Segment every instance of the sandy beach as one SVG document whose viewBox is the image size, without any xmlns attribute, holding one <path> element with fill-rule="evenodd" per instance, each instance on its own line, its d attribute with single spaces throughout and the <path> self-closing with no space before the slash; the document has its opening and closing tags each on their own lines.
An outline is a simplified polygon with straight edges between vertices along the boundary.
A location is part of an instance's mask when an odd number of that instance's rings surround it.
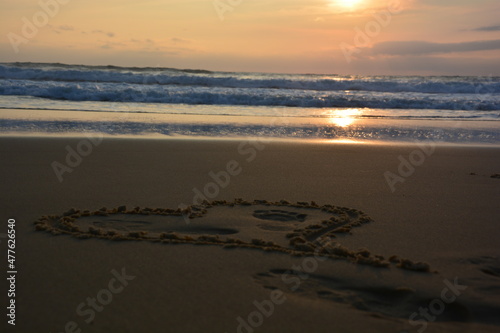
<svg viewBox="0 0 500 333">
<path fill-rule="evenodd" d="M 498 209 L 500 180 L 491 176 L 500 172 L 500 149 L 493 147 L 381 145 L 173 139 L 76 138 L 2 137 L 0 170 L 4 178 L 1 203 L 2 220 L 15 219 L 17 276 L 16 287 L 16 328 L 2 322 L 3 330 L 15 332 L 302 332 L 497 332 L 500 324 L 500 275 Z M 176 210 L 206 201 L 205 206 L 189 211 Z M 2 238 L 2 253 L 7 251 L 6 238 Z M 70 151 L 82 154 L 67 158 Z"/>
<path fill-rule="evenodd" d="M 17 0 L 4 2 L 0 14 L 3 36 L 0 49 L 0 291 L 0 333 L 303 333 L 499 333 L 500 325 L 500 1 L 377 1 L 373 0 L 271 1 L 120 1 Z"/>
</svg>

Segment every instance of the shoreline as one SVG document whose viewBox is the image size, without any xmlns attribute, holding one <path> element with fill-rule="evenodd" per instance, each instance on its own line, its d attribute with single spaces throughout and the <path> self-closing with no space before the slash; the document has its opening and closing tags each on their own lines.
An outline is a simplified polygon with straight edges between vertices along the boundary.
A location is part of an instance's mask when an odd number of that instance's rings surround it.
<svg viewBox="0 0 500 333">
<path fill-rule="evenodd" d="M 343 117 L 339 116 L 325 117 L 265 116 L 195 115 L 180 114 L 103 112 L 54 111 L 48 110 L 25 110 L 27 119 L 20 117 L 19 110 L 11 109 L 1 109 L 0 113 L 2 117 L 0 126 L 3 137 L 15 136 L 48 137 L 58 136 L 71 137 L 80 137 L 86 135 L 93 135 L 118 138 L 128 138 L 141 139 L 145 138 L 201 140 L 245 140 L 259 137 L 278 142 L 283 141 L 333 142 L 340 143 L 344 142 L 368 144 L 372 143 L 406 145 L 415 142 L 433 142 L 440 145 L 447 144 L 469 146 L 473 145 L 500 146 L 500 131 L 496 120 L 473 120 L 385 119 L 361 118 L 347 114 Z"/>
<path fill-rule="evenodd" d="M 451 148 L 481 148 L 500 149 L 500 143 L 487 143 L 475 142 L 471 143 L 463 142 L 443 142 L 430 140 L 422 141 L 395 141 L 377 140 L 335 139 L 322 139 L 284 138 L 244 136 L 240 137 L 222 137 L 175 135 L 169 136 L 160 134 L 138 135 L 123 135 L 89 132 L 84 135 L 80 132 L 76 133 L 31 133 L 7 132 L 5 133 L 0 133 L 0 139 L 7 139 L 24 140 L 37 139 L 86 140 L 92 137 L 94 140 L 141 141 L 163 141 L 203 143 L 218 142 L 239 143 L 249 141 L 259 141 L 266 144 L 303 145 L 329 145 L 352 146 L 394 147 L 410 147 L 427 146 L 431 145 L 436 147 Z"/>
</svg>

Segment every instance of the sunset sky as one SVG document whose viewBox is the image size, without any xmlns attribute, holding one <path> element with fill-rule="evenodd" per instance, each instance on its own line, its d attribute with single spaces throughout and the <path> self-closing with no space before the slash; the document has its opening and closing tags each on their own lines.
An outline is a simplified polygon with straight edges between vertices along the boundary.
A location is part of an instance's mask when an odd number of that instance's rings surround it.
<svg viewBox="0 0 500 333">
<path fill-rule="evenodd" d="M 301 73 L 459 75 L 500 75 L 500 1 L 496 0 L 299 0 L 107 0 L 103 1 L 89 0 L 40 0 L 51 5 L 47 7 L 50 15 L 45 14 L 38 0 L 2 0 L 0 7 L 0 29 L 2 33 L 0 52 L 0 62 L 28 61 L 35 62 L 58 62 L 76 64 L 132 66 L 154 66 L 216 70 Z M 40 26 L 34 31 L 25 26 L 36 23 Z M 58 4 L 59 10 L 54 9 L 54 3 Z"/>
</svg>

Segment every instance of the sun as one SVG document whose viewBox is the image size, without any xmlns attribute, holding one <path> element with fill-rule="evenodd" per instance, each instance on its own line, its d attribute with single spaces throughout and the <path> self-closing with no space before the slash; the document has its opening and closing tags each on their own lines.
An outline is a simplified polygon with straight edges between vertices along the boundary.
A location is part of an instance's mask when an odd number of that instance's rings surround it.
<svg viewBox="0 0 500 333">
<path fill-rule="evenodd" d="M 334 0 L 334 2 L 335 4 L 344 8 L 353 9 L 363 1 L 364 0 Z"/>
</svg>

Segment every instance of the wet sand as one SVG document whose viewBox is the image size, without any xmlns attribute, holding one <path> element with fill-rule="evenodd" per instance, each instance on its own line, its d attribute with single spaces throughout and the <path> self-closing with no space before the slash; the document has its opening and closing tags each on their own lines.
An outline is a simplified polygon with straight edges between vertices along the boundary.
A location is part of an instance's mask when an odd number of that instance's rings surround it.
<svg viewBox="0 0 500 333">
<path fill-rule="evenodd" d="M 278 332 L 415 332 L 426 327 L 426 332 L 448 332 L 497 331 L 500 324 L 500 252 L 498 248 L 500 180 L 491 176 L 500 172 L 500 148 L 489 147 L 378 145 L 276 142 L 137 139 L 37 138 L 2 137 L 0 170 L 4 176 L 1 204 L 2 220 L 16 219 L 16 259 L 18 272 L 16 286 L 16 328 L 2 323 L 9 331 L 94 332 Z M 6 253 L 6 241 L 2 237 L 0 247 Z"/>
</svg>

